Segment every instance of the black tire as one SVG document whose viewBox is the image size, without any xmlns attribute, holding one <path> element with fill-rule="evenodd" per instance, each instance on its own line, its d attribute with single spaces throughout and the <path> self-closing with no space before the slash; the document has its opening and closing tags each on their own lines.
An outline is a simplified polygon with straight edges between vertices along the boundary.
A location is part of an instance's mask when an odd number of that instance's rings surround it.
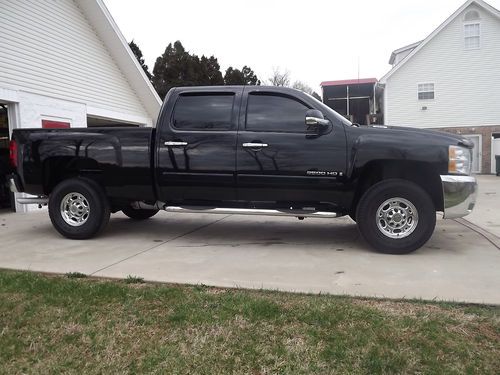
<svg viewBox="0 0 500 375">
<path fill-rule="evenodd" d="M 428 193 L 414 183 L 405 180 L 395 179 L 389 179 L 378 183 L 369 188 L 362 197 L 357 207 L 356 216 L 359 230 L 368 243 L 379 252 L 390 254 L 405 254 L 415 251 L 426 243 L 433 233 L 436 222 L 436 212 L 433 202 Z M 414 221 L 416 217 L 411 207 L 406 205 L 405 200 L 415 207 L 419 219 Z M 387 204 L 382 208 L 382 204 L 394 198 L 399 198 Z M 406 218 L 398 221 L 401 217 L 397 212 L 403 212 Z M 397 225 L 402 225 L 409 230 L 397 229 Z M 390 236 L 405 236 L 402 238 L 391 238 Z M 380 220 L 378 215 L 379 207 L 382 217 Z M 391 204 L 395 204 L 395 210 L 391 210 Z M 394 218 L 391 225 L 390 214 Z M 389 234 L 390 229 L 395 230 Z"/>
<path fill-rule="evenodd" d="M 110 211 L 109 204 L 101 187 L 95 182 L 91 180 L 82 178 L 73 178 L 61 182 L 55 187 L 50 195 L 48 207 L 51 221 L 56 230 L 65 237 L 71 239 L 87 239 L 95 236 L 102 231 L 109 221 L 110 215 Z M 79 209 L 81 207 L 89 207 L 88 213 L 82 214 Z M 74 197 L 83 197 L 83 203 Z M 71 207 L 75 208 L 76 213 L 71 212 Z M 82 220 L 79 225 L 75 217 Z M 66 201 L 66 214 L 63 206 Z M 74 195 L 68 198 L 72 194 Z"/>
<path fill-rule="evenodd" d="M 157 214 L 160 210 L 150 209 L 136 209 L 132 207 L 128 206 L 130 207 L 123 208 L 122 211 L 126 216 L 134 220 L 145 220 L 150 218 Z"/>
</svg>

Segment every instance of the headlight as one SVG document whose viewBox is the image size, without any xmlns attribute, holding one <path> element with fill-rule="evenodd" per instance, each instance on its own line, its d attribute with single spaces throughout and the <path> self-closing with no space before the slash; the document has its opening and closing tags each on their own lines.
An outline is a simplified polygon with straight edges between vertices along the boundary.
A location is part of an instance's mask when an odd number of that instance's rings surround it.
<svg viewBox="0 0 500 375">
<path fill-rule="evenodd" d="M 460 174 L 469 175 L 471 171 L 472 157 L 472 153 L 470 149 L 458 146 L 453 146 L 449 146 L 449 161 L 448 172 L 454 174 Z"/>
</svg>

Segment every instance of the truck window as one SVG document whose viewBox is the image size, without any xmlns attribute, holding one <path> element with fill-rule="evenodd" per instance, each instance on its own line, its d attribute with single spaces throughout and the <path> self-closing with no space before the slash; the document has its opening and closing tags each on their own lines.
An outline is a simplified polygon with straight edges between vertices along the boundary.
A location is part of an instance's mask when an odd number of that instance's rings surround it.
<svg viewBox="0 0 500 375">
<path fill-rule="evenodd" d="M 246 130 L 250 131 L 269 132 L 284 132 L 303 133 L 306 131 L 305 122 L 305 116 L 309 107 L 299 101 L 289 97 L 271 94 L 251 93 L 248 98 L 246 125 Z"/>
<path fill-rule="evenodd" d="M 180 95 L 174 107 L 173 120 L 173 126 L 178 129 L 183 130 L 227 130 L 231 129 L 233 123 L 232 118 L 234 99 L 234 94 L 230 93 L 222 93 L 220 94 L 202 94 L 204 95 L 194 94 Z"/>
</svg>

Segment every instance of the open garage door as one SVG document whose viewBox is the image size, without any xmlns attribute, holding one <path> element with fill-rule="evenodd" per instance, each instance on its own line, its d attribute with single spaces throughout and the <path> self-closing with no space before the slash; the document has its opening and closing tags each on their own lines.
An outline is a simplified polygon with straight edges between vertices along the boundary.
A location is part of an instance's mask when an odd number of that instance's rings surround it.
<svg viewBox="0 0 500 375">
<path fill-rule="evenodd" d="M 498 133 L 493 135 L 491 147 L 491 173 L 496 175 L 497 171 L 496 155 L 500 155 L 500 133 Z"/>
<path fill-rule="evenodd" d="M 7 181 L 6 177 L 11 171 L 9 159 L 9 120 L 7 104 L 0 104 L 0 209 L 15 210 L 13 195 L 10 191 L 7 185 Z"/>
<path fill-rule="evenodd" d="M 143 124 L 133 123 L 124 122 L 119 120 L 114 119 L 102 118 L 97 117 L 87 116 L 87 127 L 136 127 L 143 126 Z"/>
</svg>

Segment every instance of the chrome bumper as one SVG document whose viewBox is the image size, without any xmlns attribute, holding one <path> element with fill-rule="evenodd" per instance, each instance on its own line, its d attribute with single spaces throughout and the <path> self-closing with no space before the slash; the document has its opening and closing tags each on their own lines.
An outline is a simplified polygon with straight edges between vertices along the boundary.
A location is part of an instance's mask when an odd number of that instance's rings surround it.
<svg viewBox="0 0 500 375">
<path fill-rule="evenodd" d="M 443 187 L 444 209 L 444 219 L 451 219 L 465 216 L 471 213 L 476 202 L 477 190 L 477 182 L 475 177 L 469 176 L 441 175 L 442 187 Z"/>
</svg>

